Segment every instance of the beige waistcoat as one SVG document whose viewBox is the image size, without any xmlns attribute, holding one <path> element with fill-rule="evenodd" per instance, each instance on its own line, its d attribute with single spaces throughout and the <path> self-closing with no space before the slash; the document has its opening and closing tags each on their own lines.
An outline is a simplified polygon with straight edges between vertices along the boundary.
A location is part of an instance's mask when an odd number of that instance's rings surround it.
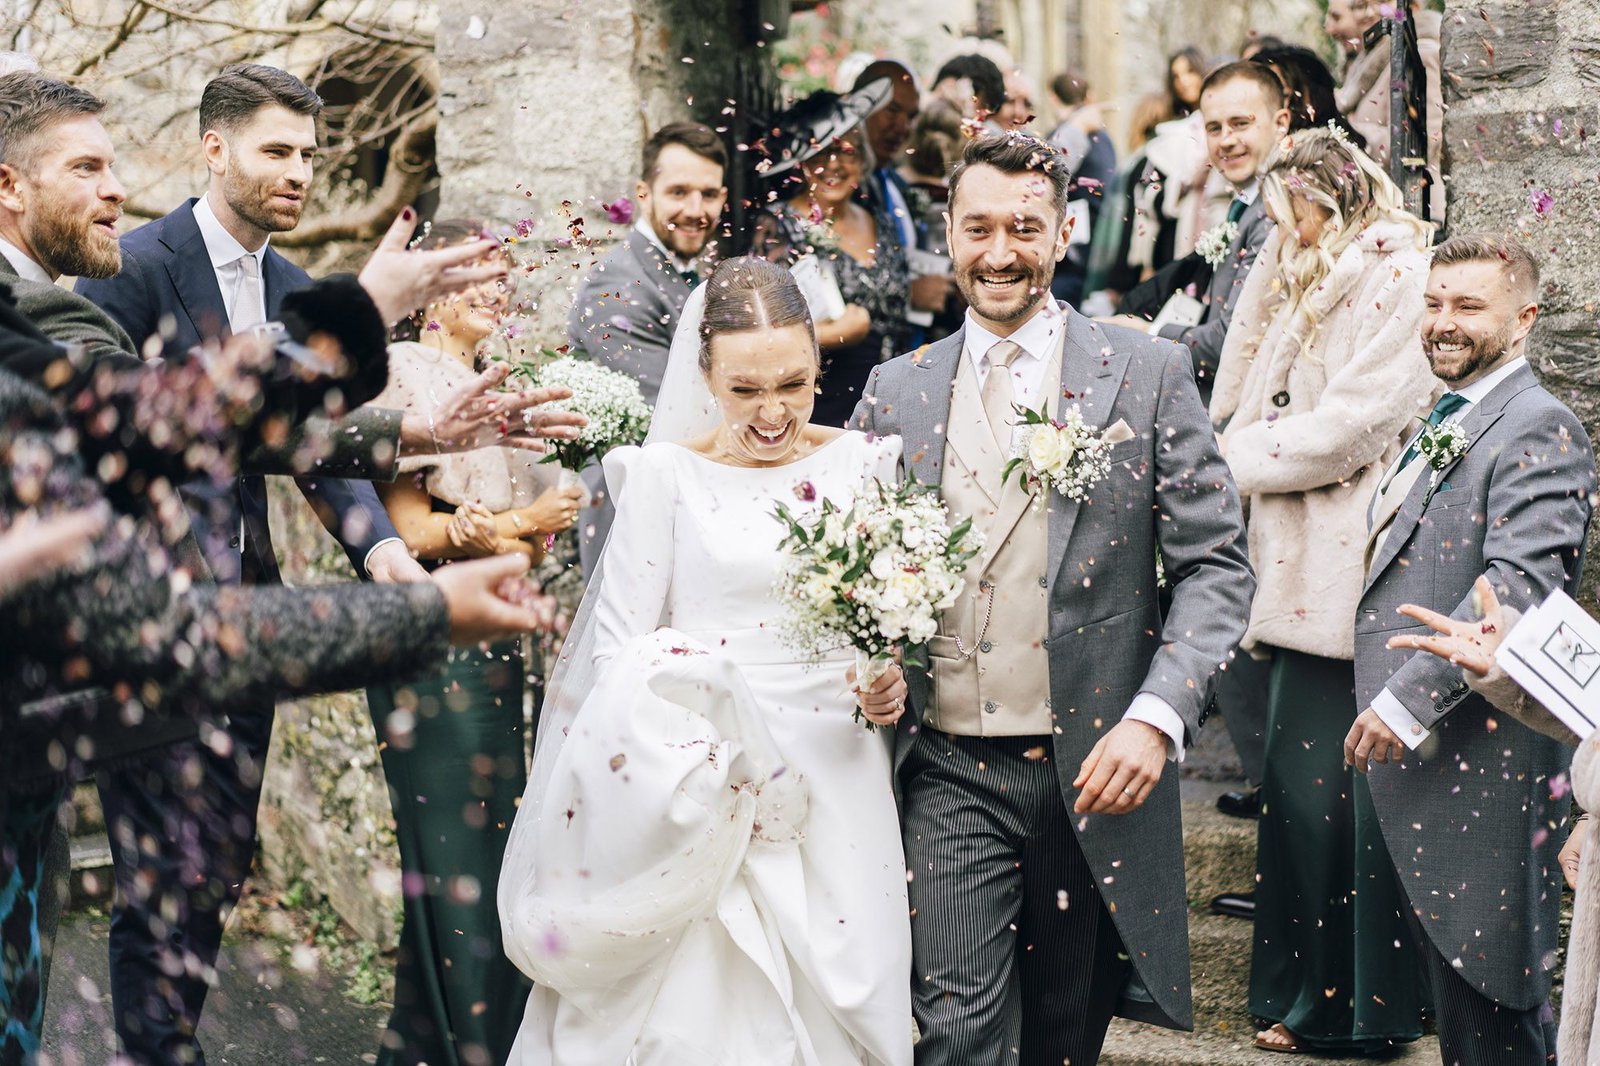
<svg viewBox="0 0 1600 1066">
<path fill-rule="evenodd" d="M 970 566 L 962 596 L 940 619 L 940 633 L 930 643 L 933 688 L 926 723 L 932 728 L 958 735 L 985 736 L 1048 735 L 1055 729 L 1049 703 L 1047 636 L 1048 604 L 1048 530 L 1046 505 L 1033 506 L 1033 498 L 1019 486 L 1017 470 L 1002 487 L 1001 472 L 1010 457 L 1001 455 L 987 422 L 973 361 L 963 351 L 954 383 L 940 493 L 948 506 L 952 525 L 969 516 L 986 538 L 984 549 Z M 1054 411 L 1060 391 L 1061 344 L 1059 339 L 1048 355 L 1038 397 Z"/>
</svg>

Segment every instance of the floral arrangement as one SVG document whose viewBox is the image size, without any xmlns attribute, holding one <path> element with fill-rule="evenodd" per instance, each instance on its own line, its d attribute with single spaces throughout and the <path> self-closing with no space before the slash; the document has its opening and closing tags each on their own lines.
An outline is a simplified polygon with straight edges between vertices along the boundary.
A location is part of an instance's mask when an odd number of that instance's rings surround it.
<svg viewBox="0 0 1600 1066">
<path fill-rule="evenodd" d="M 1020 466 L 1022 488 L 1032 491 L 1042 486 L 1047 491 L 1052 489 L 1073 500 L 1083 501 L 1092 487 L 1109 474 L 1111 443 L 1084 424 L 1078 405 L 1068 408 L 1062 420 L 1052 420 L 1041 410 L 1029 410 L 1018 405 L 1017 410 L 1022 419 L 1013 444 L 1013 456 L 1002 472 L 1002 483 Z"/>
<path fill-rule="evenodd" d="M 1201 234 L 1196 242 L 1195 251 L 1210 265 L 1214 268 L 1221 265 L 1227 258 L 1229 250 L 1239 234 L 1239 224 L 1235 221 L 1224 221 Z"/>
<path fill-rule="evenodd" d="M 1417 452 L 1427 459 L 1430 467 L 1430 491 L 1437 486 L 1442 471 L 1465 454 L 1470 444 L 1470 437 L 1459 423 L 1445 422 L 1437 425 L 1426 425 L 1416 442 Z"/>
<path fill-rule="evenodd" d="M 590 361 L 555 352 L 545 352 L 554 358 L 542 363 L 517 362 L 517 374 L 535 386 L 559 386 L 571 389 L 572 397 L 555 406 L 584 415 L 588 421 L 576 440 L 551 440 L 544 462 L 557 462 L 573 477 L 592 461 L 614 448 L 642 442 L 649 427 L 652 412 L 633 378 Z M 563 484 L 572 480 L 564 475 Z"/>
<path fill-rule="evenodd" d="M 891 486 L 875 479 L 844 511 L 825 498 L 819 507 L 796 515 L 780 502 L 774 515 L 788 530 L 780 545 L 782 560 L 773 591 L 789 607 L 780 629 L 790 644 L 814 660 L 830 650 L 845 646 L 855 649 L 857 685 L 865 690 L 878 680 L 891 663 L 894 653 L 928 641 L 936 633 L 939 613 L 954 605 L 963 587 L 966 566 L 982 545 L 968 518 L 951 530 L 943 502 L 912 480 Z M 816 499 L 815 488 L 804 482 L 795 493 L 806 504 Z M 854 719 L 865 722 L 858 707 Z"/>
</svg>

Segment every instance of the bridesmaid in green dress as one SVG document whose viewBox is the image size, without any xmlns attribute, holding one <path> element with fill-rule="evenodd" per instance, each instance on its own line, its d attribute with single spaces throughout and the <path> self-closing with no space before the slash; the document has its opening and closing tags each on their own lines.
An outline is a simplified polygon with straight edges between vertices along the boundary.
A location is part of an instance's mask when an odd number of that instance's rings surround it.
<svg viewBox="0 0 1600 1066">
<path fill-rule="evenodd" d="M 1239 294 L 1210 405 L 1213 421 L 1228 419 L 1221 446 L 1249 510 L 1249 551 L 1259 582 L 1244 646 L 1271 659 L 1268 733 L 1258 832 L 1256 905 L 1249 1008 L 1267 1024 L 1255 1044 L 1270 1051 L 1376 1051 L 1420 1037 L 1424 988 L 1401 908 L 1402 901 L 1364 778 L 1343 764 L 1343 738 L 1356 716 L 1353 626 L 1363 579 L 1368 505 L 1439 389 L 1419 344 L 1431 228 L 1404 210 L 1400 191 L 1361 151 L 1327 130 L 1305 130 L 1279 150 L 1260 181 L 1260 196 L 1276 225 Z"/>
<path fill-rule="evenodd" d="M 507 836 L 526 783 L 525 745 L 530 672 L 519 641 L 453 650 L 442 674 L 404 687 L 368 689 L 368 699 L 394 813 L 403 873 L 404 915 L 397 960 L 395 1006 L 377 1058 L 379 1066 L 485 1066 L 506 1061 L 522 1016 L 529 985 L 502 952 L 495 893 Z M 395 527 L 414 555 L 427 567 L 449 559 L 518 552 L 538 562 L 547 537 L 572 526 L 583 490 L 544 488 L 550 478 L 533 468 L 538 456 L 512 449 L 488 448 L 459 455 L 403 457 L 397 480 L 378 489 Z M 424 310 L 415 340 L 390 346 L 390 384 L 380 399 L 389 407 L 430 407 L 474 374 L 477 348 L 499 325 L 508 305 L 506 290 L 489 284 Z M 479 222 L 436 222 L 420 243 L 433 248 L 477 239 Z"/>
</svg>

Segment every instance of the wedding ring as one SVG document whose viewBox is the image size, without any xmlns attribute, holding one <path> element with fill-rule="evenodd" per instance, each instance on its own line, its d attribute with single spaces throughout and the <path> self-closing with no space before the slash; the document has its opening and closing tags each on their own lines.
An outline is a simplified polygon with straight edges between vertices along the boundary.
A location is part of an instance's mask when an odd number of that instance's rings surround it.
<svg viewBox="0 0 1600 1066">
<path fill-rule="evenodd" d="M 1131 788 L 1125 788 L 1122 790 L 1124 795 L 1131 796 L 1134 794 Z"/>
</svg>

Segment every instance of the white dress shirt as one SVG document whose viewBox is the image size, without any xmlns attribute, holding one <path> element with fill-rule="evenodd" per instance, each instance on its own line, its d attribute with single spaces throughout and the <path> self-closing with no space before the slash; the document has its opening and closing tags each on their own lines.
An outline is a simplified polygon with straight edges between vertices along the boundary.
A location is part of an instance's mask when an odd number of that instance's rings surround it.
<svg viewBox="0 0 1600 1066">
<path fill-rule="evenodd" d="M 969 309 L 965 317 L 964 354 L 972 362 L 980 390 L 990 371 L 989 349 L 1003 340 L 1010 340 L 1021 348 L 1008 367 L 1013 379 L 1013 395 L 1016 403 L 1028 409 L 1036 409 L 1049 398 L 1039 396 L 1047 365 L 1046 360 L 1057 355 L 1057 338 L 1067 323 L 1067 315 L 1050 299 L 1008 337 L 1001 337 L 980 324 Z M 1124 720 L 1140 721 L 1157 729 L 1168 738 L 1168 759 L 1182 763 L 1185 752 L 1185 728 L 1182 718 L 1163 697 L 1147 692 L 1139 692 L 1124 716 Z"/>
<path fill-rule="evenodd" d="M 13 244 L 0 237 L 0 252 L 22 279 L 53 284 L 57 281 L 42 266 Z"/>
<path fill-rule="evenodd" d="M 259 307 L 267 308 L 264 275 L 264 257 L 267 246 L 266 240 L 254 251 L 244 247 L 219 221 L 212 208 L 207 194 L 196 201 L 193 213 L 207 251 L 230 322 L 230 329 L 235 332 L 258 324 L 233 322 L 234 309 L 239 306 L 239 287 L 244 279 L 244 272 L 239 260 L 246 256 L 255 257 L 259 291 Z"/>
<path fill-rule="evenodd" d="M 264 273 L 264 257 L 267 247 L 267 240 L 253 251 L 244 247 L 220 222 L 210 204 L 209 193 L 196 201 L 193 213 L 207 251 L 229 320 L 230 329 L 234 331 L 260 324 L 233 322 L 234 311 L 239 305 L 239 286 L 244 280 L 244 272 L 239 260 L 247 255 L 256 258 L 257 283 L 260 288 L 258 306 L 264 311 L 267 307 Z M 370 563 L 374 552 L 391 543 L 402 543 L 399 538 L 391 537 L 379 541 L 371 547 L 363 560 L 363 567 L 371 577 Z M 243 544 L 244 535 L 242 527 L 239 543 Z"/>
<path fill-rule="evenodd" d="M 1390 690 L 1385 688 L 1374 697 L 1371 708 L 1389 729 L 1414 751 L 1431 734 Z M 1490 374 L 1453 392 L 1468 401 L 1443 420 L 1443 424 L 1457 423 L 1502 382 L 1526 363 L 1525 357 L 1517 357 Z M 1437 610 L 1449 611 L 1450 605 L 1425 605 Z M 1413 462 L 1426 461 L 1424 457 L 1418 456 Z M 1422 433 L 1420 429 L 1412 441 Z"/>
</svg>

